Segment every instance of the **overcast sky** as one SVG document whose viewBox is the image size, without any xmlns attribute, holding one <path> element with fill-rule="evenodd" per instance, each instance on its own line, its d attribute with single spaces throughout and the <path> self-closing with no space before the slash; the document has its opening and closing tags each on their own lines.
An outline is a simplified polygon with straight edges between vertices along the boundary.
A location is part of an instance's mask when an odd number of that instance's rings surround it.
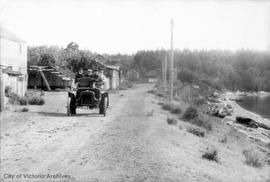
<svg viewBox="0 0 270 182">
<path fill-rule="evenodd" d="M 3 25 L 15 33 L 23 39 L 30 45 L 57 45 L 64 47 L 71 41 L 78 43 L 81 49 L 87 49 L 101 53 L 133 53 L 138 50 L 149 49 L 153 49 L 170 48 L 170 19 L 174 19 L 174 47 L 180 49 L 227 49 L 231 50 L 244 49 L 266 50 L 269 46 L 270 38 L 270 1 L 232 1 L 228 0 L 204 1 L 200 0 L 186 1 L 150 0 L 146 1 L 138 0 L 100 0 L 102 1 L 73 0 L 0 0 L 0 20 Z"/>
</svg>

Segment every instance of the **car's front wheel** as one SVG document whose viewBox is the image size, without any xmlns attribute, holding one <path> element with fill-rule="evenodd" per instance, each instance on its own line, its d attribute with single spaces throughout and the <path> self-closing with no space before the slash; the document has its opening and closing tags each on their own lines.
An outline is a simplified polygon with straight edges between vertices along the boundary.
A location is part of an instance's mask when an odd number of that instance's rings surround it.
<svg viewBox="0 0 270 182">
<path fill-rule="evenodd" d="M 107 102 L 107 98 L 106 97 L 102 99 L 99 110 L 99 114 L 104 114 L 102 115 L 106 116 Z"/>
</svg>

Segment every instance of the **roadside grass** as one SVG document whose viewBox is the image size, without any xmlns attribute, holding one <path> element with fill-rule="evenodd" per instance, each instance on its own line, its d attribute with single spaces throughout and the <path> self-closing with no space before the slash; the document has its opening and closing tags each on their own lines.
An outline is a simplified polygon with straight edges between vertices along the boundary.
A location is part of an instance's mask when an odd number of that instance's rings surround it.
<svg viewBox="0 0 270 182">
<path fill-rule="evenodd" d="M 188 107 L 187 109 L 184 113 L 182 117 L 182 119 L 186 122 L 188 122 L 199 127 L 205 128 L 206 130 L 210 131 L 212 130 L 211 117 L 203 113 L 199 113 L 197 109 L 197 108 L 190 106 L 192 107 Z"/>
<path fill-rule="evenodd" d="M 208 159 L 206 160 L 214 161 L 218 163 L 219 163 L 218 155 L 218 151 L 216 149 L 212 149 L 212 150 L 205 152 L 202 156 L 203 159 Z"/>
<path fill-rule="evenodd" d="M 153 117 L 154 115 L 154 110 L 153 109 L 145 115 L 147 116 L 145 117 Z"/>
<path fill-rule="evenodd" d="M 167 118 L 167 123 L 171 125 L 177 125 L 178 122 L 177 119 L 173 118 Z"/>
<path fill-rule="evenodd" d="M 166 98 L 167 96 L 167 94 L 163 91 L 158 89 L 155 89 L 151 90 L 147 91 L 147 92 L 155 95 L 159 97 Z"/>
<path fill-rule="evenodd" d="M 244 149 L 243 154 L 245 157 L 245 163 L 248 165 L 256 168 L 260 168 L 264 166 L 264 162 L 262 156 L 261 156 L 257 153 L 252 150 L 245 150 Z"/>
<path fill-rule="evenodd" d="M 199 137 L 205 137 L 205 131 L 203 129 L 196 127 L 190 127 L 187 129 L 187 133 L 188 132 Z"/>
<path fill-rule="evenodd" d="M 221 143 L 227 143 L 228 141 L 228 140 L 227 136 L 225 136 L 218 141 Z"/>
</svg>

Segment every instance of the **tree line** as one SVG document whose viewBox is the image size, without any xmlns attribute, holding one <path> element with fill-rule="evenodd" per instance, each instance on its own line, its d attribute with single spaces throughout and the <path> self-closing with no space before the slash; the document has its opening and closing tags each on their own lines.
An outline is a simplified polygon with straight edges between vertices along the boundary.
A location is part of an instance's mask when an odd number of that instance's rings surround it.
<svg viewBox="0 0 270 182">
<path fill-rule="evenodd" d="M 205 50 L 175 50 L 174 55 L 174 65 L 177 72 L 177 79 L 184 83 L 184 82 L 194 84 L 202 82 L 206 82 L 214 86 L 219 89 L 224 89 L 246 91 L 258 91 L 262 90 L 266 91 L 270 91 L 270 53 L 268 52 L 246 50 L 242 50 L 234 52 L 230 51 L 212 50 L 209 51 Z M 49 46 L 28 47 L 28 65 L 55 66 L 63 67 L 76 73 L 80 67 L 86 68 L 91 67 L 95 67 L 95 62 L 93 58 L 98 56 L 100 54 L 85 50 L 80 50 L 78 45 L 74 42 L 70 42 L 65 49 L 55 46 Z M 160 74 L 156 75 L 161 78 L 162 72 L 162 65 L 166 55 L 167 55 L 169 60 L 168 50 L 156 50 L 152 51 L 144 50 L 131 55 L 121 54 L 116 54 L 112 55 L 106 54 L 102 54 L 104 64 L 117 65 L 121 66 L 124 71 L 128 71 L 124 65 L 127 65 L 135 70 L 144 76 L 150 71 L 156 70 L 155 71 Z"/>
</svg>

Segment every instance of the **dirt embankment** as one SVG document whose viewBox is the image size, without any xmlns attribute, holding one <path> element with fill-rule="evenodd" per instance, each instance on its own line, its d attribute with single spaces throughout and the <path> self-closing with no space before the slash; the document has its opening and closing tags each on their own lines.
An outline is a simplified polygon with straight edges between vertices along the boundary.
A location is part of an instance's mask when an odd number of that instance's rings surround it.
<svg viewBox="0 0 270 182">
<path fill-rule="evenodd" d="M 164 102 L 164 100 L 146 92 L 153 86 L 153 85 L 142 84 L 130 89 L 111 94 L 111 106 L 105 118 L 85 109 L 78 110 L 78 116 L 67 117 L 65 113 L 66 93 L 46 93 L 46 104 L 42 106 L 29 106 L 29 112 L 22 113 L 6 111 L 1 114 L 1 181 L 8 181 L 62 181 L 66 180 L 82 182 L 101 181 L 107 182 L 130 181 L 209 181 L 213 182 L 220 181 L 265 181 L 269 176 L 270 167 L 266 165 L 262 168 L 254 168 L 244 164 L 243 150 L 257 146 L 242 135 L 236 132 L 230 127 L 221 123 L 213 123 L 213 129 L 203 138 L 188 133 L 186 129 L 192 125 L 179 120 L 176 126 L 168 125 L 166 119 L 174 116 L 160 108 L 157 102 Z M 219 163 L 202 159 L 202 155 L 209 149 L 214 147 L 218 150 Z M 19 174 L 27 175 L 16 179 L 11 176 Z M 224 136 L 228 137 L 226 143 L 219 142 Z M 45 176 L 41 176 L 47 174 L 56 176 Z"/>
</svg>

